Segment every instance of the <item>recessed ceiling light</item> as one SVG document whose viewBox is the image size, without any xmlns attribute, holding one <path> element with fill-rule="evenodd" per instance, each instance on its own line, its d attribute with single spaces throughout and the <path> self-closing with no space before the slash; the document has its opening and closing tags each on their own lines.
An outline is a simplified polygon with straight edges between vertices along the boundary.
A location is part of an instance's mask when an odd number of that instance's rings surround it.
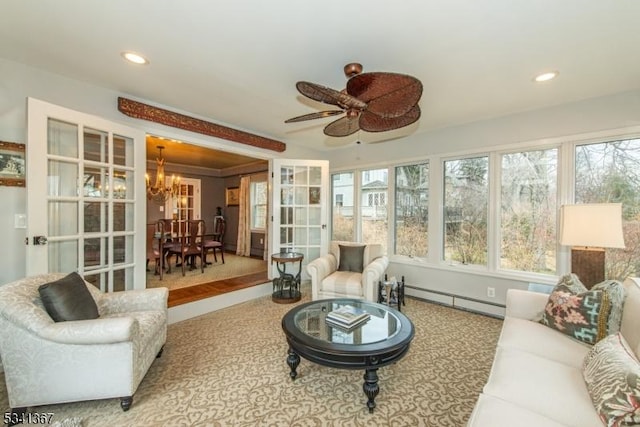
<svg viewBox="0 0 640 427">
<path fill-rule="evenodd" d="M 149 62 L 147 59 L 140 55 L 132 52 L 122 52 L 122 56 L 127 60 L 136 64 L 148 64 Z"/>
<path fill-rule="evenodd" d="M 538 75 L 534 77 L 533 81 L 536 82 L 544 82 L 549 81 L 557 77 L 559 73 L 558 71 L 551 71 L 549 72 L 545 72 Z"/>
</svg>

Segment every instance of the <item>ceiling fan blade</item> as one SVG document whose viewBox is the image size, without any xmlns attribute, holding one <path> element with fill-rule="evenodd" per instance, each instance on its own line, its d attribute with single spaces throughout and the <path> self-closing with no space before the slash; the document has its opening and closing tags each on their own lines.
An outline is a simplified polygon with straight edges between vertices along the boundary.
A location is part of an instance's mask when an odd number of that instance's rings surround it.
<svg viewBox="0 0 640 427">
<path fill-rule="evenodd" d="M 419 106 L 416 105 L 405 114 L 397 117 L 386 118 L 372 113 L 368 111 L 363 111 L 360 115 L 359 125 L 362 130 L 369 132 L 380 132 L 392 130 L 407 126 L 415 122 L 420 118 L 421 112 Z"/>
<path fill-rule="evenodd" d="M 339 91 L 310 82 L 301 81 L 296 83 L 296 87 L 301 94 L 311 99 L 321 102 L 346 108 L 350 108 L 363 109 L 367 107 L 366 103 L 346 93 Z"/>
<path fill-rule="evenodd" d="M 329 111 L 325 111 L 312 113 L 299 116 L 295 117 L 285 120 L 285 123 L 290 123 L 303 121 L 315 119 L 328 117 L 333 116 L 338 114 L 342 114 L 345 112 L 342 110 L 331 110 Z"/>
<path fill-rule="evenodd" d="M 358 118 L 358 116 L 352 117 L 345 116 L 331 123 L 324 128 L 324 133 L 329 136 L 338 137 L 344 137 L 352 134 L 356 132 L 360 129 Z"/>
<path fill-rule="evenodd" d="M 355 97 L 368 104 L 367 110 L 373 113 L 386 118 L 397 117 L 406 114 L 411 108 L 417 104 L 422 94 L 422 85 L 420 81 L 414 77 L 402 74 L 392 73 L 364 73 L 353 77 L 347 83 L 347 93 Z"/>
</svg>

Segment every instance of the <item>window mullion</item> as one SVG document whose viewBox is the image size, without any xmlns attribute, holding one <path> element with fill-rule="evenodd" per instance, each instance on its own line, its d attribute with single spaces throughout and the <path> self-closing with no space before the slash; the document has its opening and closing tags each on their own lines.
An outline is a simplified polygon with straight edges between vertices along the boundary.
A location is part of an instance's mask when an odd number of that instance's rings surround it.
<svg viewBox="0 0 640 427">
<path fill-rule="evenodd" d="M 430 230 L 428 238 L 428 260 L 433 263 L 439 263 L 444 262 L 444 207 L 443 184 L 444 171 L 442 158 L 433 158 L 429 160 L 429 207 L 428 230 Z"/>
<path fill-rule="evenodd" d="M 495 152 L 490 154 L 489 159 L 489 172 L 488 177 L 489 181 L 488 196 L 488 209 L 487 216 L 488 220 L 487 229 L 487 267 L 489 271 L 495 271 L 499 270 L 501 246 L 501 180 L 501 155 Z"/>
<path fill-rule="evenodd" d="M 572 142 L 568 142 L 561 145 L 559 150 L 558 191 L 557 200 L 558 198 L 558 214 L 556 220 L 557 240 L 556 255 L 557 268 L 556 273 L 560 275 L 571 271 L 570 264 L 570 260 L 571 248 L 559 244 L 561 217 L 559 210 L 562 205 L 573 203 L 575 196 L 575 157 L 576 143 Z"/>
</svg>

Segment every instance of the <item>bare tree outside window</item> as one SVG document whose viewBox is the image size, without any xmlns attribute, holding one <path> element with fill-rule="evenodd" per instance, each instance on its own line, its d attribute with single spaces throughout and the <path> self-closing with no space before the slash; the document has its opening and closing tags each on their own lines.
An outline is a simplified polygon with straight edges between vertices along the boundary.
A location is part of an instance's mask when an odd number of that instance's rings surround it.
<svg viewBox="0 0 640 427">
<path fill-rule="evenodd" d="M 338 173 L 332 175 L 332 240 L 351 241 L 355 240 L 354 227 L 354 172 L 348 172 L 346 173 Z"/>
<path fill-rule="evenodd" d="M 444 260 L 460 262 L 464 264 L 487 265 L 487 257 L 488 171 L 488 157 L 481 157 L 447 161 L 444 162 Z"/>
<path fill-rule="evenodd" d="M 395 200 L 395 253 L 400 255 L 420 257 L 426 257 L 428 253 L 428 215 L 429 167 L 428 163 L 400 166 L 395 168 L 396 177 Z"/>
<path fill-rule="evenodd" d="M 388 190 L 388 168 L 362 171 L 361 204 L 362 241 L 366 243 L 380 243 L 386 253 L 388 231 L 386 195 Z M 371 204 L 367 203 L 371 199 Z"/>
<path fill-rule="evenodd" d="M 626 249 L 606 249 L 605 276 L 608 279 L 624 280 L 627 276 L 636 276 L 640 271 L 640 139 L 632 139 L 609 142 L 581 145 L 576 146 L 575 159 L 575 203 L 622 203 L 623 221 L 623 232 Z"/>
<path fill-rule="evenodd" d="M 501 169 L 501 240 L 500 267 L 505 269 L 552 274 L 556 272 L 556 223 L 557 201 L 557 149 L 542 150 L 507 154 L 502 156 Z"/>
</svg>

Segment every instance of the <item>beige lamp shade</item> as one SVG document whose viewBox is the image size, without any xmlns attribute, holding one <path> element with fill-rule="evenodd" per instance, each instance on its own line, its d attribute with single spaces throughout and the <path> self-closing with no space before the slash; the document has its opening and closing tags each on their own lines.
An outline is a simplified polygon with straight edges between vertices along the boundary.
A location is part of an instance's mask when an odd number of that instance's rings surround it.
<svg viewBox="0 0 640 427">
<path fill-rule="evenodd" d="M 625 248 L 622 225 L 622 203 L 603 203 L 601 204 L 585 204 L 565 205 L 561 206 L 561 226 L 560 245 L 608 248 Z"/>
</svg>

